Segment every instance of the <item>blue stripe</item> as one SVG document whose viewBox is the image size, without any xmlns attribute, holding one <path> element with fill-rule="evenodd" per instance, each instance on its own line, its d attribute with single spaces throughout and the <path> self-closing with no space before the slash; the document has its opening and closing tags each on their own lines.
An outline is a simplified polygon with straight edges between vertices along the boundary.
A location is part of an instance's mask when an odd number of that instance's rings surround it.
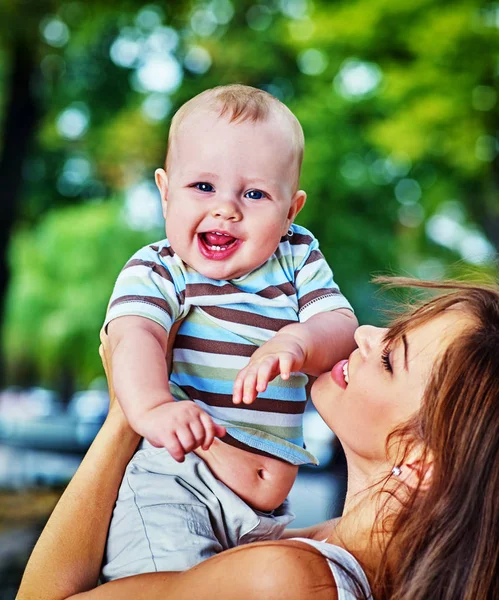
<svg viewBox="0 0 499 600">
<path fill-rule="evenodd" d="M 210 393 L 232 395 L 234 382 L 214 379 L 207 379 L 191 374 L 173 372 L 171 378 L 178 386 L 190 386 L 201 391 Z M 305 388 L 297 388 L 274 386 L 270 385 L 266 391 L 258 394 L 258 397 L 266 399 L 273 399 L 277 398 L 284 401 L 295 402 L 302 402 L 306 400 Z"/>
</svg>

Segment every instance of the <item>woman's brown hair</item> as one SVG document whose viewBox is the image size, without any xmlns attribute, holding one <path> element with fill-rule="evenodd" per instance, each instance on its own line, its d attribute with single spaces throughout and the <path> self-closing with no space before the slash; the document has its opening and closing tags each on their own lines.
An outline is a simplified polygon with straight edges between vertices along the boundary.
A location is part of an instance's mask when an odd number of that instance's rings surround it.
<svg viewBox="0 0 499 600">
<path fill-rule="evenodd" d="M 429 481 L 401 495 L 401 510 L 390 524 L 390 540 L 384 552 L 380 566 L 372 580 L 374 597 L 395 600 L 485 600 L 499 598 L 498 568 L 499 544 L 499 291 L 497 287 L 455 282 L 429 283 L 398 278 L 378 281 L 390 284 L 446 290 L 444 295 L 434 298 L 415 309 L 410 315 L 396 319 L 387 336 L 393 339 L 449 309 L 458 309 L 470 317 L 470 325 L 452 341 L 435 367 L 424 395 L 420 412 L 413 420 L 394 435 L 422 448 L 422 461 L 431 461 L 432 469 Z"/>
</svg>

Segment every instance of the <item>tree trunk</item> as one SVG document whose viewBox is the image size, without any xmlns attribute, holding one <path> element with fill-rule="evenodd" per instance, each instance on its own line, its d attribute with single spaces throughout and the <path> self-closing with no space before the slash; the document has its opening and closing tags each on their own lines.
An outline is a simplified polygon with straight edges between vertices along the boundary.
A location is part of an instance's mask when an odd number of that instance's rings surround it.
<svg viewBox="0 0 499 600">
<path fill-rule="evenodd" d="M 12 45 L 10 77 L 5 89 L 9 91 L 10 95 L 7 102 L 4 119 L 3 146 L 0 156 L 1 205 L 0 232 L 0 317 L 4 314 L 5 297 L 9 279 L 8 250 L 11 232 L 17 215 L 17 206 L 21 192 L 23 176 L 23 167 L 36 126 L 38 118 L 38 109 L 33 88 L 33 82 L 37 67 L 33 53 L 34 47 L 21 37 L 16 37 L 13 41 Z M 0 361 L 0 383 L 3 382 L 4 371 L 2 358 Z"/>
</svg>

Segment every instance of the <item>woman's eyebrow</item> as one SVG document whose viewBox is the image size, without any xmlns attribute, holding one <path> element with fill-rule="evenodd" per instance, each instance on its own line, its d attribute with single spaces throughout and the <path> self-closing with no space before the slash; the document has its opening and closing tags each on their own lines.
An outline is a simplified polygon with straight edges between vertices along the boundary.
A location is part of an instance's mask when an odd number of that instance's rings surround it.
<svg viewBox="0 0 499 600">
<path fill-rule="evenodd" d="M 402 339 L 404 346 L 404 367 L 407 372 L 408 370 L 408 363 L 409 359 L 408 357 L 409 349 L 409 345 L 406 334 L 402 334 Z"/>
</svg>

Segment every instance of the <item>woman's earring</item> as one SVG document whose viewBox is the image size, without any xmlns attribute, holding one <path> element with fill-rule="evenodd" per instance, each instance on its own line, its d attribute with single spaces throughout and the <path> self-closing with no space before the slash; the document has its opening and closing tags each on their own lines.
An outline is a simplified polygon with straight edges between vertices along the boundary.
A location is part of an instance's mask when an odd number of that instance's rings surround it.
<svg viewBox="0 0 499 600">
<path fill-rule="evenodd" d="M 402 471 L 400 466 L 394 466 L 391 471 L 392 473 L 395 477 L 399 477 L 400 476 Z"/>
<path fill-rule="evenodd" d="M 293 235 L 293 231 L 291 227 L 291 225 L 288 229 L 287 234 L 288 237 L 291 237 Z"/>
</svg>

